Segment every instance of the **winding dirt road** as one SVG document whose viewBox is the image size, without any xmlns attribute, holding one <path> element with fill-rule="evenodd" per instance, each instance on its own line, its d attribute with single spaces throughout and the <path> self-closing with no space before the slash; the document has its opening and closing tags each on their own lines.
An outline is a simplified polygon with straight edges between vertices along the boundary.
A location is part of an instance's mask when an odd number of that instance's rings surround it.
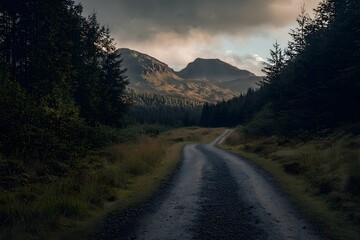
<svg viewBox="0 0 360 240">
<path fill-rule="evenodd" d="M 194 144 L 186 145 L 183 150 L 183 158 L 172 178 L 152 200 L 138 208 L 130 210 L 125 215 L 108 221 L 99 239 L 140 239 L 144 240 L 167 239 L 241 239 L 247 240 L 256 239 L 302 239 L 306 240 L 321 239 L 320 234 L 312 229 L 300 216 L 296 209 L 282 193 L 269 176 L 246 160 L 216 147 L 220 142 L 224 140 L 229 131 L 227 131 L 210 144 Z"/>
</svg>

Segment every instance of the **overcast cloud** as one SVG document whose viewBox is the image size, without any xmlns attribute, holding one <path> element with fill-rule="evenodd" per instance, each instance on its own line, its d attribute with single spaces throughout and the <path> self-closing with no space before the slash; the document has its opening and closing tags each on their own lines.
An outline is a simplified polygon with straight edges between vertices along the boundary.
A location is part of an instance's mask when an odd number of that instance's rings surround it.
<svg viewBox="0 0 360 240">
<path fill-rule="evenodd" d="M 302 5 L 306 3 L 306 8 L 310 10 L 315 7 L 320 0 L 100 0 L 76 0 L 84 6 L 85 14 L 96 12 L 101 23 L 110 27 L 119 47 L 127 47 L 150 54 L 169 64 L 173 68 L 178 69 L 183 67 L 190 61 L 197 57 L 216 57 L 225 60 L 233 59 L 231 63 L 242 68 L 246 67 L 259 75 L 261 67 L 257 63 L 249 68 L 246 59 L 259 60 L 266 57 L 264 51 L 264 44 L 258 43 L 260 48 L 256 51 L 256 43 L 249 40 L 255 38 L 268 42 L 267 49 L 276 38 L 286 42 L 288 28 L 294 23 Z M 249 45 L 253 45 L 252 49 L 246 50 Z M 236 50 L 233 46 L 242 47 Z M 232 59 L 228 53 L 231 52 Z M 250 56 L 259 56 L 254 58 Z"/>
</svg>

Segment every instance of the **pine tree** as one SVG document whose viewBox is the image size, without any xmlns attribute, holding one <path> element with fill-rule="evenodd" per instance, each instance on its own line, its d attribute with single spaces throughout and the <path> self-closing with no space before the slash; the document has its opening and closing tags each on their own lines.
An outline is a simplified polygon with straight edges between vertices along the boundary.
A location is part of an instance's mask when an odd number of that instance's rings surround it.
<svg viewBox="0 0 360 240">
<path fill-rule="evenodd" d="M 321 29 L 325 29 L 333 22 L 335 15 L 335 4 L 334 4 L 336 0 L 324 0 L 319 3 L 319 4 L 315 10 L 315 16 L 314 20 L 312 24 L 313 31 L 317 31 Z"/>
<path fill-rule="evenodd" d="M 296 20 L 298 25 L 295 29 L 291 29 L 289 34 L 292 39 L 292 40 L 288 42 L 288 46 L 286 50 L 285 51 L 286 56 L 290 59 L 292 59 L 299 54 L 305 49 L 306 45 L 306 39 L 308 35 L 310 30 L 309 31 L 310 25 L 312 20 L 307 12 L 306 13 L 305 5 L 303 5 L 301 9 L 301 12 L 298 16 Z"/>
<path fill-rule="evenodd" d="M 102 119 L 102 123 L 111 125 L 116 126 L 120 126 L 121 118 L 127 107 L 129 103 L 124 91 L 128 82 L 125 75 L 126 69 L 122 69 L 122 61 L 121 57 L 115 52 L 116 48 L 110 35 L 110 29 L 105 29 L 102 41 L 103 51 L 101 61 L 101 83 L 102 87 L 101 100 L 101 105 L 100 110 Z"/>
<path fill-rule="evenodd" d="M 264 86 L 270 84 L 274 79 L 278 77 L 282 70 L 285 64 L 285 61 L 283 52 L 278 42 L 276 41 L 273 45 L 274 48 L 270 50 L 270 58 L 267 58 L 267 62 L 263 62 L 263 66 L 262 72 L 265 73 L 265 77 L 263 79 L 259 84 L 260 86 Z"/>
</svg>

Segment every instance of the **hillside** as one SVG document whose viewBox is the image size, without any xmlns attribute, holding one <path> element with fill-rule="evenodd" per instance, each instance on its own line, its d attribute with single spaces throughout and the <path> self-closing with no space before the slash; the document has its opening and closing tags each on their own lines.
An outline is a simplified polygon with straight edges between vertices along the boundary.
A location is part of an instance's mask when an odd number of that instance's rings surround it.
<svg viewBox="0 0 360 240">
<path fill-rule="evenodd" d="M 133 105 L 130 109 L 129 113 L 129 119 L 133 122 L 143 124 L 157 124 L 168 126 L 192 126 L 198 124 L 200 118 L 201 110 L 203 103 L 198 101 L 183 97 L 163 95 L 132 90 L 132 91 L 127 92 L 133 101 Z"/>
<path fill-rule="evenodd" d="M 192 79 L 207 80 L 211 82 L 232 80 L 240 78 L 245 78 L 255 76 L 254 74 L 248 71 L 240 69 L 218 59 L 207 59 L 197 58 L 196 60 L 188 64 L 186 68 L 178 72 L 179 76 L 185 79 Z"/>
<path fill-rule="evenodd" d="M 176 72 L 166 64 L 146 54 L 126 48 L 116 50 L 123 60 L 123 65 L 127 70 L 126 74 L 130 82 L 129 87 L 140 91 L 172 96 L 189 98 L 198 101 L 216 102 L 225 99 L 229 99 L 241 93 L 245 92 L 249 87 L 256 88 L 255 81 L 259 80 L 255 75 L 245 70 L 241 70 L 237 68 L 219 60 L 213 60 L 199 59 L 192 63 L 186 68 L 180 72 Z M 198 65 L 202 65 L 199 69 Z"/>
<path fill-rule="evenodd" d="M 196 60 L 188 64 L 186 68 L 177 73 L 177 75 L 185 79 L 193 79 L 200 80 L 205 82 L 209 82 L 219 87 L 232 90 L 239 93 L 244 93 L 250 88 L 257 88 L 257 83 L 261 78 L 250 72 L 246 70 L 243 70 L 229 64 L 218 59 L 205 59 L 197 58 Z"/>
<path fill-rule="evenodd" d="M 166 64 L 148 55 L 139 52 L 124 48 L 117 51 L 121 56 L 123 60 L 124 67 L 128 68 L 126 74 L 131 82 L 129 86 L 141 90 L 149 90 L 153 88 L 157 89 L 161 86 L 168 85 L 178 85 L 182 79 L 176 75 L 176 73 Z"/>
</svg>

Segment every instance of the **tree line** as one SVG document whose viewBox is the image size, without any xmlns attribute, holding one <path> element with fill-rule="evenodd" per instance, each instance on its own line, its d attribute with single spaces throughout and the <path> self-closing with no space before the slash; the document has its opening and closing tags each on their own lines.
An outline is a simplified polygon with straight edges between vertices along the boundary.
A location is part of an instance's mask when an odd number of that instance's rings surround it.
<svg viewBox="0 0 360 240">
<path fill-rule="evenodd" d="M 314 17 L 310 17 L 304 6 L 297 18 L 297 27 L 289 31 L 291 39 L 284 50 L 276 41 L 270 52 L 270 56 L 264 64 L 263 71 L 265 75 L 264 79 L 259 83 L 260 89 L 256 91 L 250 91 L 246 94 L 226 102 L 221 102 L 215 105 L 206 104 L 203 108 L 200 124 L 206 126 L 233 126 L 246 123 L 249 131 L 265 134 L 281 133 L 286 134 L 302 129 L 332 128 L 347 123 L 358 122 L 360 118 L 360 21 L 360 2 L 356 0 L 322 0 L 314 11 Z"/>
<path fill-rule="evenodd" d="M 93 145 L 98 143 L 100 126 L 108 126 L 117 127 L 122 125 L 122 118 L 129 104 L 129 100 L 124 92 L 127 82 L 124 69 L 121 64 L 121 60 L 115 52 L 115 45 L 108 29 L 98 24 L 95 13 L 87 17 L 82 17 L 82 6 L 71 0 L 13 0 L 0 2 L 0 7 L 0 152 L 4 155 L 9 157 L 47 159 L 52 158 L 67 158 L 81 153 Z"/>
<path fill-rule="evenodd" d="M 129 122 L 144 124 L 154 124 L 170 126 L 174 127 L 198 125 L 200 118 L 202 103 L 194 100 L 180 97 L 143 92 L 132 90 L 128 92 L 130 97 L 134 102 L 129 110 L 128 117 Z"/>
</svg>

